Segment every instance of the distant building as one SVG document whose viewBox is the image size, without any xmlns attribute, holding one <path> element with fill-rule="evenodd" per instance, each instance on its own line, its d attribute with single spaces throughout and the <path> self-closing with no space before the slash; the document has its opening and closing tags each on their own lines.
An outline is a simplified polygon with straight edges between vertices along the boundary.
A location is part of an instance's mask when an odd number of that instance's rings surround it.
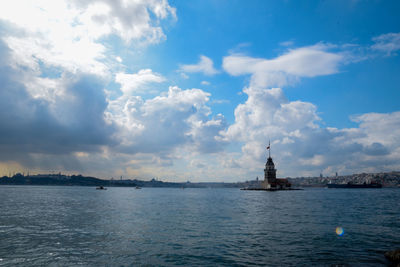
<svg viewBox="0 0 400 267">
<path fill-rule="evenodd" d="M 269 151 L 269 156 L 266 163 L 264 171 L 264 176 L 265 174 L 263 185 L 264 189 L 288 189 L 292 186 L 291 185 L 287 179 L 284 179 L 276 178 L 276 171 L 274 163 L 270 155 L 270 144 L 267 148 Z"/>
</svg>

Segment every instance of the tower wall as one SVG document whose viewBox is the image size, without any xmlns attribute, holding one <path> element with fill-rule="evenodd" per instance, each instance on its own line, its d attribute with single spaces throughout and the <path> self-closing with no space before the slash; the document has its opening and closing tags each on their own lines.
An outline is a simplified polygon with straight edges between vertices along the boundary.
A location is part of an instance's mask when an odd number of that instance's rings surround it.
<svg viewBox="0 0 400 267">
<path fill-rule="evenodd" d="M 265 184 L 268 188 L 276 183 L 276 170 L 273 161 L 271 157 L 270 156 L 267 160 L 264 171 L 264 182 Z"/>
<path fill-rule="evenodd" d="M 276 169 L 270 170 L 265 169 L 264 171 L 265 173 L 265 179 L 263 179 L 269 182 L 269 183 L 274 182 L 275 182 L 276 178 Z"/>
</svg>

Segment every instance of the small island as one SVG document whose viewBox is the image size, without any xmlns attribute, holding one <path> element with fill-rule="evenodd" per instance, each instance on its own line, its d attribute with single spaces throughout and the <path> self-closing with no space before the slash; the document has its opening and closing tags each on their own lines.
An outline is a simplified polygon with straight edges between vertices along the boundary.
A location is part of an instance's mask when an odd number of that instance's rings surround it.
<svg viewBox="0 0 400 267">
<path fill-rule="evenodd" d="M 268 156 L 264 171 L 264 180 L 265 181 L 261 182 L 261 186 L 253 187 L 247 187 L 240 189 L 243 190 L 258 190 L 267 191 L 288 190 L 302 190 L 300 189 L 295 189 L 291 187 L 291 183 L 287 179 L 281 178 L 276 178 L 276 172 L 275 165 L 271 156 L 271 147 L 270 142 L 267 147 L 268 153 L 269 151 Z"/>
</svg>

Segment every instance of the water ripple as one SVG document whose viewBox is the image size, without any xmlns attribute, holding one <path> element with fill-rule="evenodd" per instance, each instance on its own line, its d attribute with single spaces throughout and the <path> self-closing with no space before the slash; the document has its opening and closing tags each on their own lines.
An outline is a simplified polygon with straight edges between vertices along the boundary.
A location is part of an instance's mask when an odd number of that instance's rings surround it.
<svg viewBox="0 0 400 267">
<path fill-rule="evenodd" d="M 336 190 L 314 189 L 292 192 L 262 192 L 240 191 L 236 189 L 168 189 L 146 188 L 139 190 L 128 188 L 110 188 L 106 192 L 87 187 L 0 186 L 0 193 L 0 266 L 44 266 L 80 266 L 173 266 L 177 265 L 194 266 L 306 266 L 310 265 L 325 266 L 378 266 L 388 264 L 383 256 L 384 251 L 400 247 L 400 208 L 398 204 L 400 197 L 400 190 L 389 189 L 375 190 Z M 338 236 L 334 230 L 339 226 L 344 229 L 344 235 Z"/>
</svg>

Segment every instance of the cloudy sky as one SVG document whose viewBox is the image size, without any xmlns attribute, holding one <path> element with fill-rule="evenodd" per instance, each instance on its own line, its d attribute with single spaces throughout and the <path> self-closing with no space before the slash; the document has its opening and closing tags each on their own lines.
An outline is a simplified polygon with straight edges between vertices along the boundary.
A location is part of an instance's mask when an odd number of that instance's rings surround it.
<svg viewBox="0 0 400 267">
<path fill-rule="evenodd" d="M 15 0 L 0 2 L 0 175 L 16 172 L 46 173 L 50 172 L 77 173 L 105 178 L 118 177 L 149 179 L 154 177 L 170 181 L 240 181 L 262 177 L 267 145 L 271 139 L 272 155 L 277 166 L 279 177 L 318 176 L 321 172 L 325 175 L 400 170 L 400 1 L 329 1 L 256 1 L 212 0 L 184 1 L 149 0 Z"/>
</svg>

